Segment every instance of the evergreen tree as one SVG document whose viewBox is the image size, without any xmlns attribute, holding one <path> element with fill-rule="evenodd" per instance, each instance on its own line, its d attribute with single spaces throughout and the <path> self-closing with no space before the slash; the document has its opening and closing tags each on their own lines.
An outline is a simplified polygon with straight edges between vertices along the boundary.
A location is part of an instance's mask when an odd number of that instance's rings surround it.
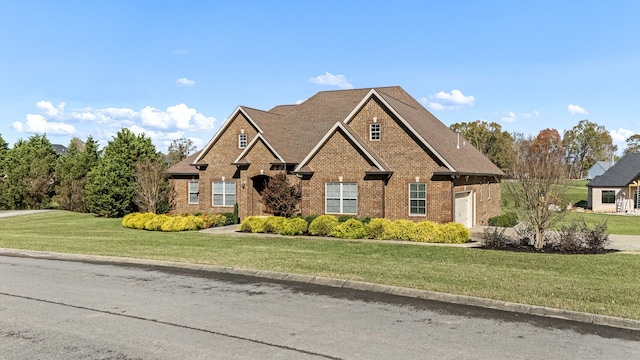
<svg viewBox="0 0 640 360">
<path fill-rule="evenodd" d="M 97 164 L 88 174 L 85 189 L 84 203 L 90 212 L 106 217 L 120 217 L 138 210 L 134 200 L 136 185 L 135 169 L 137 162 L 143 159 L 153 158 L 157 156 L 155 147 L 150 140 L 144 134 L 136 135 L 124 127 L 116 135 L 104 149 L 104 154 Z"/>
<path fill-rule="evenodd" d="M 0 183 L 0 207 L 8 209 L 38 209 L 50 207 L 52 198 L 54 194 L 54 177 L 56 154 L 52 145 L 45 135 L 34 135 L 26 141 L 21 139 L 9 150 L 3 150 L 4 155 L 3 166 L 3 179 Z"/>
<path fill-rule="evenodd" d="M 81 212 L 87 212 L 87 209 L 83 201 L 85 194 L 84 188 L 86 184 L 87 176 L 93 167 L 97 165 L 99 158 L 97 143 L 90 135 L 85 144 L 78 138 L 71 139 L 66 155 L 59 158 L 58 165 L 56 169 L 56 177 L 58 184 L 56 188 L 58 206 L 60 209 Z"/>
</svg>

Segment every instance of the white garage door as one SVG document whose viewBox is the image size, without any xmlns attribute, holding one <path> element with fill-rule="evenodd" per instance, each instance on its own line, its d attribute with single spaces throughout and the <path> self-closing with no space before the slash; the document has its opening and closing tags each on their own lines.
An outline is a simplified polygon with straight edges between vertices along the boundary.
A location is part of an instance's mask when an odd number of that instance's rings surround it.
<svg viewBox="0 0 640 360">
<path fill-rule="evenodd" d="M 460 223 L 470 228 L 473 226 L 472 207 L 472 203 L 471 192 L 463 192 L 455 194 L 455 222 Z"/>
</svg>

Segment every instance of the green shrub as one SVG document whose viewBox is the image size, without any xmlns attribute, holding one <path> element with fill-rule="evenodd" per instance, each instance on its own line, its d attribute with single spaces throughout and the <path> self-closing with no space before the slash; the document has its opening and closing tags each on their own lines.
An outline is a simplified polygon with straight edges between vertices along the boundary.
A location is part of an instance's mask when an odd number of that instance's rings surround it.
<svg viewBox="0 0 640 360">
<path fill-rule="evenodd" d="M 133 221 L 135 218 L 139 213 L 131 213 L 124 216 L 122 222 L 122 226 L 128 228 L 133 228 Z"/>
<path fill-rule="evenodd" d="M 389 239 L 398 240 L 402 240 L 411 241 L 411 234 L 415 225 L 414 221 L 406 220 L 397 220 L 392 222 L 389 233 L 388 232 Z"/>
<path fill-rule="evenodd" d="M 160 227 L 160 230 L 164 232 L 169 232 L 178 231 L 177 229 L 178 227 L 177 222 L 183 217 L 179 216 L 172 216 L 165 219 L 162 223 Z"/>
<path fill-rule="evenodd" d="M 304 219 L 307 223 L 309 225 L 320 215 L 315 214 L 311 214 L 306 216 L 305 215 Z"/>
<path fill-rule="evenodd" d="M 452 222 L 448 223 L 440 226 L 442 241 L 440 242 L 447 243 L 455 243 L 459 244 L 462 243 L 466 243 L 470 238 L 470 232 L 463 224 Z"/>
<path fill-rule="evenodd" d="M 268 233 L 279 234 L 283 231 L 284 226 L 287 219 L 285 217 L 275 216 L 270 216 L 266 218 L 264 228 L 264 232 Z"/>
<path fill-rule="evenodd" d="M 391 238 L 390 234 L 392 223 L 390 220 L 382 218 L 374 218 L 369 221 L 366 225 L 366 237 L 372 239 L 387 239 Z"/>
<path fill-rule="evenodd" d="M 356 218 L 356 216 L 352 215 L 341 215 L 337 218 L 339 223 L 342 223 L 348 221 L 348 220 Z"/>
<path fill-rule="evenodd" d="M 517 224 L 518 220 L 517 214 L 514 212 L 508 212 L 501 215 L 493 217 L 488 220 L 488 226 L 507 227 L 513 227 Z"/>
<path fill-rule="evenodd" d="M 214 214 L 210 213 L 205 213 L 200 215 L 200 217 L 204 220 L 205 224 L 205 228 L 216 227 L 218 227 L 223 226 L 227 224 L 227 220 L 226 216 L 219 213 Z"/>
<path fill-rule="evenodd" d="M 223 212 L 219 214 L 225 217 L 225 221 L 223 225 L 219 225 L 222 226 L 229 225 L 233 225 L 238 223 L 238 218 L 236 213 L 234 212 Z"/>
<path fill-rule="evenodd" d="M 159 215 L 151 217 L 149 219 L 144 222 L 144 227 L 142 227 L 146 230 L 155 231 L 161 231 L 162 229 L 163 224 L 168 221 L 171 217 L 167 215 Z"/>
<path fill-rule="evenodd" d="M 204 228 L 205 224 L 204 220 L 200 217 L 192 215 L 188 215 L 186 216 L 172 216 L 166 217 L 160 228 L 164 232 L 170 232 L 183 231 L 198 230 Z"/>
<path fill-rule="evenodd" d="M 240 227 L 240 231 L 246 232 L 261 233 L 265 232 L 266 218 L 263 217 L 249 216 L 241 223 Z"/>
<path fill-rule="evenodd" d="M 365 237 L 366 233 L 366 228 L 364 224 L 360 220 L 353 218 L 341 223 L 334 227 L 330 234 L 332 236 L 339 238 L 356 239 L 360 239 Z"/>
<path fill-rule="evenodd" d="M 301 235 L 307 231 L 308 225 L 304 218 L 288 218 L 283 224 L 282 230 L 278 234 L 285 235 Z"/>
<path fill-rule="evenodd" d="M 409 233 L 409 241 L 436 243 L 441 242 L 442 236 L 442 232 L 439 224 L 434 222 L 428 221 L 422 221 L 414 224 Z"/>
<path fill-rule="evenodd" d="M 362 223 L 366 225 L 367 224 L 373 219 L 369 216 L 365 216 L 359 219 Z"/>
<path fill-rule="evenodd" d="M 322 215 L 314 219 L 310 225 L 308 230 L 311 235 L 324 236 L 328 236 L 332 232 L 334 227 L 338 225 L 338 221 L 336 217 L 332 215 Z"/>
</svg>

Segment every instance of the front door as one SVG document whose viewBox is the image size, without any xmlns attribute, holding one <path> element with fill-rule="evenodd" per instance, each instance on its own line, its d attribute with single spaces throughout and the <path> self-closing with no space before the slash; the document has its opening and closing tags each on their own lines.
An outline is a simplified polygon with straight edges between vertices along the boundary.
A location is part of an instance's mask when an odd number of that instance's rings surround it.
<svg viewBox="0 0 640 360">
<path fill-rule="evenodd" d="M 261 216 L 270 215 L 263 204 L 262 199 L 262 193 L 267 186 L 271 178 L 266 175 L 258 175 L 251 178 L 252 182 L 251 195 L 250 202 L 251 200 L 251 215 L 256 216 Z"/>
<path fill-rule="evenodd" d="M 462 224 L 469 228 L 473 227 L 472 205 L 472 201 L 471 192 L 461 192 L 455 194 L 455 217 L 454 221 Z"/>
</svg>

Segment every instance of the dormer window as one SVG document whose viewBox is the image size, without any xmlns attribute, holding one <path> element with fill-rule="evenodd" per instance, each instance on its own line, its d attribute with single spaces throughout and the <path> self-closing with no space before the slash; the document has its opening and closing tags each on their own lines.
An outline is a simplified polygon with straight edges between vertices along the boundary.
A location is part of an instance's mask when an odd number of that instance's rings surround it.
<svg viewBox="0 0 640 360">
<path fill-rule="evenodd" d="M 241 149 L 243 149 L 247 147 L 247 134 L 241 133 L 238 137 L 238 147 Z"/>
<path fill-rule="evenodd" d="M 379 141 L 381 138 L 381 124 L 376 122 L 369 124 L 370 141 Z"/>
</svg>

